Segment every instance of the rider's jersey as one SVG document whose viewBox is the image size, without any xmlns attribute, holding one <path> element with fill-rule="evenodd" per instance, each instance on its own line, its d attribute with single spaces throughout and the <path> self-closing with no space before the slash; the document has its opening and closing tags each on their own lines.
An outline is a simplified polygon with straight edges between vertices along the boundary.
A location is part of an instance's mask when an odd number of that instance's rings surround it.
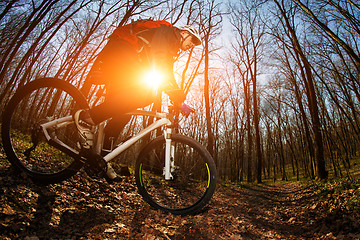
<svg viewBox="0 0 360 240">
<path fill-rule="evenodd" d="M 173 90 L 179 88 L 176 82 L 173 71 L 173 65 L 179 53 L 181 37 L 176 27 L 171 26 L 171 24 L 167 25 L 164 24 L 161 26 L 140 31 L 136 35 L 137 40 L 126 37 L 121 37 L 120 32 L 117 28 L 110 37 L 111 38 L 120 39 L 125 41 L 134 46 L 138 51 L 139 57 L 142 65 L 147 66 L 149 69 L 154 66 L 162 71 L 168 84 L 164 86 L 164 90 Z M 172 97 L 169 93 L 171 98 L 177 102 L 181 102 L 185 100 L 185 95 L 180 93 L 179 95 L 179 90 L 176 95 Z"/>
</svg>

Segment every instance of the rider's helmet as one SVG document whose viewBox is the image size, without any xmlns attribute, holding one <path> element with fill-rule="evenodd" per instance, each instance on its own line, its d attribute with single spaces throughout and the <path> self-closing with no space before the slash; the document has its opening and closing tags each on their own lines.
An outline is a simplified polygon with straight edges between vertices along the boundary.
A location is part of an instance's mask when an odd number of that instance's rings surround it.
<svg viewBox="0 0 360 240">
<path fill-rule="evenodd" d="M 195 45 L 200 45 L 202 40 L 201 39 L 199 32 L 195 27 L 188 25 L 178 28 L 181 30 L 187 31 L 193 36 L 192 38 Z"/>
</svg>

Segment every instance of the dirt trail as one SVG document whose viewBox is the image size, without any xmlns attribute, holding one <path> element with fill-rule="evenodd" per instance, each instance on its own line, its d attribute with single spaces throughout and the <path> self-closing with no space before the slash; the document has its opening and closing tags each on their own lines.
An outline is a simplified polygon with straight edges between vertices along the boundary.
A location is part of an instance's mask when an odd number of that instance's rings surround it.
<svg viewBox="0 0 360 240">
<path fill-rule="evenodd" d="M 273 186 L 262 185 L 240 186 L 231 186 L 219 185 L 211 203 L 203 212 L 194 216 L 176 216 L 151 209 L 136 192 L 132 178 L 124 178 L 124 182 L 116 185 L 110 185 L 105 182 L 89 179 L 84 173 L 79 173 L 71 179 L 62 183 L 45 187 L 37 186 L 22 177 L 15 175 L 2 154 L 0 160 L 0 182 L 1 186 L 0 209 L 0 239 L 7 239 L 156 239 L 310 239 L 353 239 L 360 238 L 359 231 L 359 224 L 353 219 L 338 211 L 332 216 L 318 201 L 315 193 L 296 184 L 284 184 Z"/>
</svg>

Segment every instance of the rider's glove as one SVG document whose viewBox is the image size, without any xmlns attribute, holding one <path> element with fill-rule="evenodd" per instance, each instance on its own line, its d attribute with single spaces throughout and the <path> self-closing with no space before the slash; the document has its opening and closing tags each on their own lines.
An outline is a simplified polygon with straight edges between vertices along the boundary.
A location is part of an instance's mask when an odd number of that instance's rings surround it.
<svg viewBox="0 0 360 240">
<path fill-rule="evenodd" d="M 180 107 L 180 109 L 183 115 L 187 116 L 193 111 L 194 111 L 190 106 L 184 103 L 182 103 Z"/>
<path fill-rule="evenodd" d="M 165 93 L 169 96 L 170 100 L 176 103 L 181 103 L 186 100 L 186 96 L 183 90 L 179 88 L 173 88 L 165 90 Z"/>
</svg>

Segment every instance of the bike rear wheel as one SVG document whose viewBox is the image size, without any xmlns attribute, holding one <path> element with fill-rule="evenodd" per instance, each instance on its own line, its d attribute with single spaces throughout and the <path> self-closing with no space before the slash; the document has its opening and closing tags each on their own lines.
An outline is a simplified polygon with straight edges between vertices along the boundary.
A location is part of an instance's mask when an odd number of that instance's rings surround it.
<svg viewBox="0 0 360 240">
<path fill-rule="evenodd" d="M 18 90 L 11 99 L 7 105 L 3 114 L 1 134 L 4 149 L 9 160 L 14 167 L 24 172 L 33 179 L 43 184 L 55 183 L 66 179 L 72 176 L 82 167 L 82 163 L 73 154 L 59 150 L 59 148 L 47 141 L 40 125 L 43 123 L 66 116 L 71 116 L 76 109 L 85 109 L 89 107 L 84 96 L 71 84 L 56 78 L 41 78 L 29 83 Z M 71 120 L 67 125 L 51 129 L 51 133 L 57 141 L 65 144 L 73 149 L 77 149 L 78 136 L 76 128 Z"/>
<path fill-rule="evenodd" d="M 140 194 L 147 203 L 156 208 L 176 214 L 183 215 L 195 213 L 204 207 L 210 200 L 215 190 L 217 177 L 215 164 L 211 156 L 203 146 L 193 139 L 182 135 L 173 134 L 171 138 L 174 149 L 174 165 L 171 172 L 173 180 L 165 180 L 163 172 L 165 161 L 165 141 L 164 136 L 160 136 L 149 143 L 140 153 L 136 163 L 135 170 L 136 183 Z"/>
</svg>

